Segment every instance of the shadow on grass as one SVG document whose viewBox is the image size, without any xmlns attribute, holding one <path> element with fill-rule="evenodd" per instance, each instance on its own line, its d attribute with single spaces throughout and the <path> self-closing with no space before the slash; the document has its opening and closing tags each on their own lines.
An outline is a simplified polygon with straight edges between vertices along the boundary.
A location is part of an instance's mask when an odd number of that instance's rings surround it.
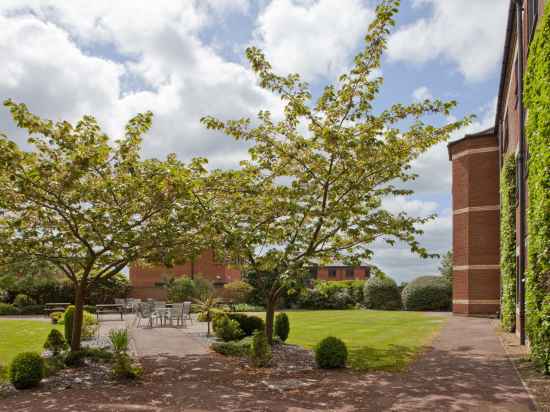
<svg viewBox="0 0 550 412">
<path fill-rule="evenodd" d="M 349 354 L 348 363 L 351 368 L 363 371 L 371 370 L 394 371 L 402 371 L 414 359 L 415 355 L 422 351 L 422 349 L 400 345 L 391 345 L 385 349 L 377 349 L 370 347 L 353 348 L 349 350 Z"/>
</svg>

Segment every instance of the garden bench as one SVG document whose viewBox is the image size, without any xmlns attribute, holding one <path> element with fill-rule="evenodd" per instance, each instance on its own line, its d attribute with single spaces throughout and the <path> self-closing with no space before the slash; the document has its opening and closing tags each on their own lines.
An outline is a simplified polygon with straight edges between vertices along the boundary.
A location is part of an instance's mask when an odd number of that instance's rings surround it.
<svg viewBox="0 0 550 412">
<path fill-rule="evenodd" d="M 51 313 L 56 312 L 63 312 L 65 311 L 67 307 L 71 305 L 71 303 L 46 303 L 44 306 L 44 311 L 46 316 L 47 316 Z"/>
<path fill-rule="evenodd" d="M 122 321 L 125 310 L 124 305 L 118 304 L 97 304 L 96 307 L 96 315 L 98 322 L 100 319 L 100 314 L 107 314 L 109 313 L 120 314 L 121 320 Z"/>
</svg>

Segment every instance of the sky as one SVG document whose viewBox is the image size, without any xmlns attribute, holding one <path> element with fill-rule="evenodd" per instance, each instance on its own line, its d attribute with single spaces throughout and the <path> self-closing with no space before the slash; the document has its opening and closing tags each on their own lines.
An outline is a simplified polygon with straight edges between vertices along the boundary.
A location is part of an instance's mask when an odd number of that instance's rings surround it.
<svg viewBox="0 0 550 412">
<path fill-rule="evenodd" d="M 362 48 L 364 35 L 374 15 L 376 0 L 155 0 L 110 1 L 1 0 L 0 5 L 0 100 L 10 98 L 27 104 L 34 113 L 50 119 L 75 121 L 86 114 L 95 116 L 109 136 L 119 137 L 127 120 L 137 113 L 152 110 L 155 124 L 144 141 L 143 156 L 162 158 L 173 152 L 184 161 L 196 156 L 207 157 L 211 167 L 233 167 L 246 156 L 246 147 L 230 138 L 204 129 L 198 119 L 209 114 L 224 119 L 254 117 L 260 109 L 279 110 L 279 101 L 274 95 L 261 89 L 244 56 L 245 47 L 254 45 L 263 49 L 277 73 L 299 72 L 310 84 L 315 95 L 352 65 L 354 55 Z M 450 139 L 493 126 L 504 38 L 508 0 L 403 0 L 396 26 L 391 33 L 381 69 L 385 81 L 376 107 L 383 108 L 397 102 L 405 103 L 428 98 L 453 99 L 459 103 L 453 118 L 476 114 L 475 121 Z M 436 219 L 424 225 L 421 242 L 430 252 L 444 253 L 451 248 L 452 225 L 450 164 L 445 142 L 434 147 L 415 162 L 413 169 L 420 177 L 408 186 L 416 192 L 413 196 L 385 200 L 384 206 L 392 212 L 404 211 L 417 216 L 437 213 Z M 410 253 L 407 247 L 375 244 L 373 263 L 398 281 L 408 281 L 417 276 L 437 273 L 438 259 L 424 260 Z M 0 109 L 0 130 L 25 147 L 26 136 L 16 129 L 3 105 Z"/>
</svg>

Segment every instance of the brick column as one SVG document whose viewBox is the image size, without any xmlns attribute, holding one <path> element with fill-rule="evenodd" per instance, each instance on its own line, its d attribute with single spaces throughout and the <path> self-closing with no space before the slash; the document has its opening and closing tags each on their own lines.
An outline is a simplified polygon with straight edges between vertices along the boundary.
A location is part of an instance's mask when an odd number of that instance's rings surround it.
<svg viewBox="0 0 550 412">
<path fill-rule="evenodd" d="M 448 144 L 449 157 L 452 162 L 453 230 L 453 312 L 459 314 L 494 314 L 499 310 L 500 288 L 499 247 L 499 193 L 498 144 L 492 128 L 479 133 L 466 136 L 462 139 Z"/>
</svg>

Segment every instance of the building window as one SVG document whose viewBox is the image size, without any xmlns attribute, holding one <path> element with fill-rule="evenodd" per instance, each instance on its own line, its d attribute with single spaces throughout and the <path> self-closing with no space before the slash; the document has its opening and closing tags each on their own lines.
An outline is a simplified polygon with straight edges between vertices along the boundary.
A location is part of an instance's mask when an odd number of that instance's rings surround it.
<svg viewBox="0 0 550 412">
<path fill-rule="evenodd" d="M 349 279 L 354 279 L 355 277 L 354 273 L 354 269 L 352 268 L 346 268 L 346 278 Z"/>
<path fill-rule="evenodd" d="M 528 3 L 528 27 L 529 41 L 531 41 L 537 23 L 538 17 L 539 1 L 537 0 L 529 0 Z"/>
<path fill-rule="evenodd" d="M 332 268 L 330 269 L 328 269 L 328 274 L 330 278 L 336 278 L 336 273 L 337 273 L 336 269 Z"/>
</svg>

